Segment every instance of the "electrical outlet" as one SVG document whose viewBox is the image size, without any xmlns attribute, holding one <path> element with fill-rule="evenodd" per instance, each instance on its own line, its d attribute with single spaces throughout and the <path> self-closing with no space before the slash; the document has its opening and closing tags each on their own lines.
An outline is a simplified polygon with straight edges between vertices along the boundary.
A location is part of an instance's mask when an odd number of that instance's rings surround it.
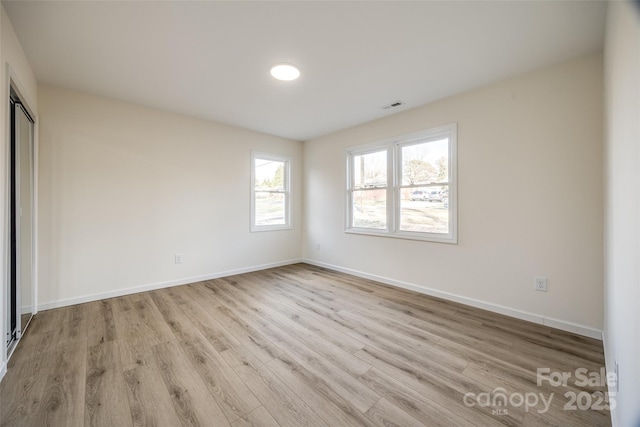
<svg viewBox="0 0 640 427">
<path fill-rule="evenodd" d="M 178 253 L 176 253 L 174 257 L 175 264 L 182 264 L 183 262 L 183 258 L 182 254 Z"/>
<path fill-rule="evenodd" d="M 534 284 L 534 289 L 537 291 L 543 292 L 547 292 L 548 288 L 548 279 L 545 277 L 535 277 Z"/>
</svg>

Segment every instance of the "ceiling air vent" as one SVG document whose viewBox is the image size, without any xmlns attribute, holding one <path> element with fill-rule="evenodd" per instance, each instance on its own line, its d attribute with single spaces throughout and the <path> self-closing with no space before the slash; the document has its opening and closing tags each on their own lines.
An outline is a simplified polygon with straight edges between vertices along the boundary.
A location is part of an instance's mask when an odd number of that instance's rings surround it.
<svg viewBox="0 0 640 427">
<path fill-rule="evenodd" d="M 403 103 L 402 101 L 396 101 L 392 103 L 381 107 L 384 110 L 386 110 L 398 107 L 404 104 Z"/>
</svg>

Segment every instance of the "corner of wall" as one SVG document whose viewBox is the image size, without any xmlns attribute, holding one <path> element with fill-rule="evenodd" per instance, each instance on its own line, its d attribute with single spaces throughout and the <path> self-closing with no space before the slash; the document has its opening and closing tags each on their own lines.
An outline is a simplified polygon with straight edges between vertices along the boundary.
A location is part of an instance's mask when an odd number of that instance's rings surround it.
<svg viewBox="0 0 640 427">
<path fill-rule="evenodd" d="M 605 227 L 604 258 L 605 262 L 604 315 L 605 330 L 603 337 L 607 372 L 618 372 L 617 387 L 609 394 L 616 402 L 611 411 L 612 426 L 640 426 L 640 409 L 637 404 L 640 393 L 640 366 L 637 361 L 640 350 L 640 291 L 637 285 L 640 275 L 638 264 L 640 253 L 640 222 L 638 218 L 640 202 L 640 174 L 637 167 L 640 157 L 640 130 L 637 119 L 640 109 L 640 80 L 638 72 L 640 68 L 640 4 L 636 1 L 608 2 L 605 38 L 605 117 L 606 123 L 604 173 L 605 179 L 604 194 Z"/>
</svg>

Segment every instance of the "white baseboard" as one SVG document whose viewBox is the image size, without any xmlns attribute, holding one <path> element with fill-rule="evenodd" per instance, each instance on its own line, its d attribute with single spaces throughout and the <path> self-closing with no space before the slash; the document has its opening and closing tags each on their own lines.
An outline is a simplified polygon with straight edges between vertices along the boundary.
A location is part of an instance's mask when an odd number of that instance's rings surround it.
<svg viewBox="0 0 640 427">
<path fill-rule="evenodd" d="M 2 380 L 5 375 L 7 370 L 6 367 L 6 362 L 2 362 L 2 363 L 0 366 L 0 381 L 2 381 Z"/>
<path fill-rule="evenodd" d="M 187 284 L 229 276 L 247 273 L 303 262 L 302 258 L 283 261 L 218 272 L 205 275 L 191 277 L 137 286 L 128 288 L 64 299 L 38 304 L 38 311 L 57 308 L 89 302 L 132 294 L 164 288 Z"/>
<path fill-rule="evenodd" d="M 304 258 L 303 262 L 313 265 L 380 282 L 389 285 L 463 304 L 508 316 L 528 321 L 584 336 L 600 340 L 602 339 L 602 331 L 587 326 L 548 317 L 538 314 L 523 311 L 500 305 L 433 289 L 423 286 L 393 279 L 318 261 Z"/>
</svg>

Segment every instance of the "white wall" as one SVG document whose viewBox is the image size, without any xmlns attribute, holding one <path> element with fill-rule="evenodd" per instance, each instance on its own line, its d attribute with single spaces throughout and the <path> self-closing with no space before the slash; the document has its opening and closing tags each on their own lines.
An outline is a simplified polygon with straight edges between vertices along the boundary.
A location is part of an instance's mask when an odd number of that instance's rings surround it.
<svg viewBox="0 0 640 427">
<path fill-rule="evenodd" d="M 12 26 L 5 11 L 4 6 L 0 6 L 0 142 L 0 183 L 1 192 L 0 201 L 0 253 L 0 278 L 2 294 L 0 306 L 0 331 L 4 344 L 6 335 L 6 326 L 5 298 L 7 294 L 7 253 L 6 249 L 7 227 L 8 175 L 8 126 L 7 108 L 9 92 L 7 64 L 11 67 L 14 83 L 19 88 L 22 101 L 26 103 L 37 117 L 37 83 Z M 0 379 L 4 375 L 7 356 L 5 345 L 2 345 L 0 351 Z"/>
<path fill-rule="evenodd" d="M 40 136 L 39 307 L 45 308 L 160 286 L 193 281 L 207 277 L 300 259 L 301 241 L 301 209 L 302 143 L 59 88 L 39 86 Z M 250 233 L 250 153 L 252 149 L 293 156 L 293 230 Z M 174 253 L 183 253 L 184 264 L 174 265 Z"/>
<path fill-rule="evenodd" d="M 305 232 L 303 256 L 311 262 L 366 273 L 439 295 L 446 293 L 458 296 L 465 302 L 482 301 L 493 305 L 492 309 L 597 336 L 602 328 L 603 309 L 602 164 L 603 110 L 602 55 L 598 53 L 564 63 L 329 135 L 305 143 Z M 452 245 L 349 234 L 345 234 L 345 147 L 371 142 L 452 122 L 458 122 L 459 245 Z M 536 274 L 549 277 L 549 293 L 534 292 L 533 283 Z"/>
<path fill-rule="evenodd" d="M 616 399 L 618 407 L 612 413 L 615 426 L 640 426 L 640 165 L 640 10 L 630 2 L 615 2 L 608 3 L 608 17 L 605 50 L 606 117 L 607 127 L 605 153 L 605 272 L 605 351 L 608 370 L 613 370 L 616 358 L 619 362 L 620 386 Z"/>
</svg>

